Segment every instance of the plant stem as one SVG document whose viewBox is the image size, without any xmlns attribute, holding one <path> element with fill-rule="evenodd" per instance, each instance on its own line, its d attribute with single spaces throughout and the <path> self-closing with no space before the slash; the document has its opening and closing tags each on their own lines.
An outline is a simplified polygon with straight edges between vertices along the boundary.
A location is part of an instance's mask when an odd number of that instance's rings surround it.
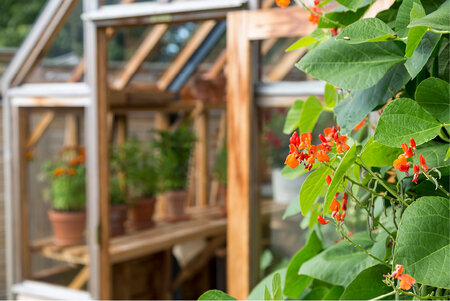
<svg viewBox="0 0 450 301">
<path fill-rule="evenodd" d="M 440 34 L 446 34 L 450 32 L 448 31 L 444 31 L 446 30 L 442 31 L 436 30 L 429 27 L 428 30 L 435 33 Z"/>
<path fill-rule="evenodd" d="M 373 301 L 382 299 L 388 296 L 392 295 L 396 293 L 395 289 L 394 291 L 390 292 L 386 294 L 382 295 L 379 296 L 369 300 L 369 301 Z"/>
<path fill-rule="evenodd" d="M 398 198 L 398 196 L 395 191 L 394 191 L 385 183 L 383 179 L 379 178 L 369 167 L 368 168 L 360 156 L 359 159 L 360 160 L 362 164 L 357 163 L 359 162 L 354 162 L 357 164 L 368 172 L 374 178 L 388 191 L 396 198 L 402 202 L 407 208 L 408 206 L 408 205 L 402 198 Z"/>
<path fill-rule="evenodd" d="M 450 193 L 440 184 L 438 182 L 437 188 L 435 188 L 440 190 L 448 196 L 446 197 L 450 197 Z M 436 183 L 436 182 L 432 180 L 434 179 L 431 179 L 431 178 L 428 174 L 424 172 L 423 174 L 425 175 L 428 180 L 434 183 Z"/>
<path fill-rule="evenodd" d="M 354 184 L 358 186 L 375 195 L 378 196 L 385 198 L 389 200 L 392 200 L 392 198 L 388 196 L 377 192 L 355 181 L 349 177 L 348 176 L 344 176 L 344 178 L 348 180 Z"/>
</svg>

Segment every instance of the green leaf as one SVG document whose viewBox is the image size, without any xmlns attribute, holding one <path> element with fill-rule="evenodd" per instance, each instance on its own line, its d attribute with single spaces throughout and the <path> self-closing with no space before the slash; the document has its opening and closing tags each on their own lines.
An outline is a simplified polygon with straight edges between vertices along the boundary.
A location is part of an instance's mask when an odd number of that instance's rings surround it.
<svg viewBox="0 0 450 301">
<path fill-rule="evenodd" d="M 309 172 L 309 170 L 304 168 L 304 166 L 302 165 L 300 165 L 293 169 L 287 165 L 286 165 L 282 168 L 281 173 L 281 175 L 285 178 L 289 179 L 293 179 L 297 178 L 302 175 L 308 172 Z"/>
<path fill-rule="evenodd" d="M 443 161 L 448 161 L 448 160 L 450 157 L 450 147 L 449 147 L 445 157 L 445 160 Z"/>
<path fill-rule="evenodd" d="M 363 149 L 360 155 L 361 159 L 367 166 L 372 167 L 392 166 L 394 160 L 398 158 L 398 157 L 402 152 L 402 148 L 395 148 L 389 147 L 377 142 L 373 142 L 373 136 L 366 144 Z"/>
<path fill-rule="evenodd" d="M 358 91 L 353 91 L 334 108 L 338 124 L 340 125 L 341 130 L 344 134 L 351 133 L 352 129 L 368 114 L 378 106 L 385 104 L 388 99 L 392 97 L 409 81 L 410 77 L 403 64 L 399 64 L 390 69 L 376 85 L 367 89 Z"/>
<path fill-rule="evenodd" d="M 337 2 L 348 8 L 353 11 L 356 11 L 360 6 L 363 2 L 365 0 L 337 0 Z"/>
<path fill-rule="evenodd" d="M 301 267 L 303 263 L 315 256 L 321 251 L 323 247 L 321 241 L 317 235 L 316 231 L 312 230 L 310 235 L 305 245 L 291 260 L 287 269 L 285 285 L 284 290 L 284 294 L 289 298 L 294 299 L 298 299 L 303 292 L 312 280 L 312 278 L 308 276 L 298 274 Z"/>
<path fill-rule="evenodd" d="M 415 50 L 412 56 L 406 61 L 405 66 L 412 78 L 416 77 L 425 65 L 430 57 L 434 49 L 438 43 L 440 39 L 441 35 L 431 32 L 426 32 L 419 44 Z"/>
<path fill-rule="evenodd" d="M 391 40 L 398 39 L 394 36 L 395 32 L 386 24 L 382 21 L 376 18 L 366 18 L 358 21 L 350 25 L 343 29 L 341 33 L 337 35 L 336 40 L 343 40 L 348 43 L 353 44 L 357 44 L 367 42 L 373 42 Z"/>
<path fill-rule="evenodd" d="M 450 1 L 447 1 L 443 4 L 435 11 L 421 18 L 414 19 L 408 27 L 425 26 L 432 28 L 434 30 L 448 32 L 450 31 L 450 26 L 449 22 L 450 18 Z"/>
<path fill-rule="evenodd" d="M 319 29 L 316 29 L 308 36 L 302 38 L 298 40 L 294 43 L 288 48 L 287 47 L 286 52 L 299 49 L 303 47 L 305 47 L 320 41 L 324 40 L 328 37 L 323 30 Z"/>
<path fill-rule="evenodd" d="M 416 90 L 415 99 L 421 106 L 438 120 L 443 123 L 450 123 L 450 84 L 440 79 L 431 77 L 425 80 L 420 83 Z"/>
<path fill-rule="evenodd" d="M 444 160 L 447 152 L 448 144 L 446 143 L 439 143 L 434 141 L 430 141 L 418 147 L 415 153 L 423 155 L 429 168 L 439 168 L 449 166 L 450 162 Z M 414 157 L 414 164 L 419 164 L 418 158 Z"/>
<path fill-rule="evenodd" d="M 293 104 L 289 109 L 285 120 L 283 131 L 284 134 L 290 134 L 299 126 L 300 118 L 300 117 L 304 103 L 302 100 L 296 100 Z"/>
<path fill-rule="evenodd" d="M 265 286 L 264 291 L 264 299 L 265 301 L 269 301 L 272 300 L 272 297 L 267 287 L 268 286 Z"/>
<path fill-rule="evenodd" d="M 375 265 L 364 270 L 349 284 L 341 296 L 340 300 L 367 300 L 383 295 L 392 291 L 392 288 L 388 286 L 382 282 L 383 278 L 383 274 L 387 274 L 391 272 L 389 268 L 383 265 Z"/>
<path fill-rule="evenodd" d="M 209 290 L 201 295 L 198 299 L 199 300 L 237 300 L 237 299 L 219 290 Z"/>
<path fill-rule="evenodd" d="M 275 274 L 272 280 L 272 286 L 273 300 L 283 300 L 283 297 L 281 283 L 281 277 L 279 273 L 275 273 Z"/>
<path fill-rule="evenodd" d="M 318 287 L 311 290 L 311 291 L 302 298 L 302 300 L 320 300 L 328 293 L 329 289 L 325 287 Z"/>
<path fill-rule="evenodd" d="M 285 211 L 282 220 L 283 218 L 283 220 L 287 218 L 301 213 L 299 198 L 299 196 L 297 196 L 297 198 L 290 203 Z"/>
<path fill-rule="evenodd" d="M 340 187 L 343 180 L 345 174 L 349 168 L 351 168 L 356 158 L 356 145 L 353 145 L 347 152 L 344 156 L 342 160 L 335 171 L 334 176 L 332 176 L 332 180 L 328 188 L 327 193 L 325 197 L 324 209 L 324 213 L 330 211 L 329 207 L 333 198 L 338 191 Z"/>
<path fill-rule="evenodd" d="M 449 200 L 445 198 L 427 196 L 417 200 L 406 209 L 403 215 L 399 226 L 397 238 L 397 244 L 394 255 L 394 263 L 403 265 L 405 266 L 404 273 L 410 274 L 419 283 L 436 287 L 450 289 L 450 260 L 449 256 L 450 252 L 450 217 Z"/>
<path fill-rule="evenodd" d="M 265 292 L 265 288 L 271 286 L 273 280 L 272 280 L 275 274 L 278 273 L 281 277 L 281 287 L 285 286 L 284 285 L 286 273 L 287 268 L 282 268 L 268 275 L 255 286 L 248 297 L 248 300 L 263 300 L 264 298 Z"/>
<path fill-rule="evenodd" d="M 384 109 L 377 126 L 374 136 L 374 141 L 392 147 L 398 147 L 402 143 L 409 143 L 410 138 L 414 138 L 417 145 L 423 144 L 437 136 L 440 132 L 441 124 L 438 122 L 416 102 L 414 100 L 407 98 L 400 98 L 393 101 Z"/>
<path fill-rule="evenodd" d="M 335 106 L 337 101 L 337 94 L 336 90 L 334 86 L 328 83 L 326 83 L 325 88 L 324 97 L 324 101 L 327 107 L 331 108 Z"/>
<path fill-rule="evenodd" d="M 303 184 L 300 191 L 300 202 L 301 212 L 304 217 L 311 208 L 316 200 L 319 196 L 322 190 L 326 185 L 325 177 L 333 171 L 328 167 L 323 165 L 315 171 L 310 174 Z"/>
<path fill-rule="evenodd" d="M 340 88 L 360 90 L 368 88 L 376 84 L 385 74 L 390 68 L 404 60 L 403 53 L 401 49 L 393 42 L 380 42 L 356 44 L 349 44 L 345 42 L 329 39 L 318 46 L 313 50 L 308 53 L 295 65 L 301 70 L 316 78 L 326 81 Z"/>
<path fill-rule="evenodd" d="M 421 4 L 420 0 L 404 0 L 401 4 L 398 10 L 395 26 L 395 29 L 398 34 L 400 38 L 406 37 L 408 34 L 408 29 L 407 27 L 410 23 L 410 19 L 411 11 L 413 7 L 413 3 Z"/>
<path fill-rule="evenodd" d="M 325 281 L 334 285 L 347 286 L 360 272 L 378 263 L 361 250 L 351 245 L 344 241 L 342 241 L 328 248 L 303 264 L 300 269 L 300 274 L 309 276 L 321 280 Z M 367 233 L 357 233 L 351 237 L 352 241 L 367 249 L 371 248 L 373 244 Z"/>
<path fill-rule="evenodd" d="M 420 27 L 415 27 L 410 29 L 408 35 L 407 43 L 405 52 L 405 56 L 407 57 L 411 57 L 419 44 L 423 36 L 427 31 L 427 27 L 423 26 L 418 26 Z M 413 3 L 413 6 L 410 15 L 411 20 L 425 16 L 425 11 L 421 4 L 417 3 Z"/>
<path fill-rule="evenodd" d="M 344 291 L 344 288 L 341 286 L 332 286 L 327 293 L 322 299 L 323 300 L 339 300 L 340 298 L 340 297 Z"/>
<path fill-rule="evenodd" d="M 313 129 L 322 111 L 323 107 L 321 103 L 316 97 L 312 96 L 310 96 L 306 101 L 303 106 L 303 108 L 300 117 L 299 123 L 299 127 L 301 132 L 312 132 Z"/>
<path fill-rule="evenodd" d="M 364 1 L 360 8 L 355 12 L 347 10 L 344 6 L 339 6 L 333 9 L 320 18 L 318 26 L 320 28 L 327 28 L 344 27 L 349 25 L 355 22 L 360 19 L 369 8 L 368 1 Z"/>
</svg>

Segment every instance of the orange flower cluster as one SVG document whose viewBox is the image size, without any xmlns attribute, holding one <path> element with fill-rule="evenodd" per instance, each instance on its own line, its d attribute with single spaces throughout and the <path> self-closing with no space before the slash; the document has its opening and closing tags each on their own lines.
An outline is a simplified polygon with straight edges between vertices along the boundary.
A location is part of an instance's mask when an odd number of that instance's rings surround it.
<svg viewBox="0 0 450 301">
<path fill-rule="evenodd" d="M 396 265 L 396 268 L 394 272 L 390 275 L 387 276 L 389 276 L 395 278 L 393 279 L 398 279 L 400 280 L 399 284 L 400 288 L 404 290 L 408 290 L 410 289 L 412 285 L 416 283 L 416 280 L 411 276 L 407 274 L 402 274 L 404 267 L 403 265 Z"/>
<path fill-rule="evenodd" d="M 320 162 L 328 162 L 329 160 L 328 152 L 330 152 L 333 146 L 336 145 L 336 152 L 339 154 L 348 151 L 349 147 L 346 143 L 348 138 L 345 136 L 339 136 L 338 132 L 340 129 L 338 125 L 336 130 L 336 127 L 324 129 L 324 135 L 320 134 L 318 136 L 322 143 L 318 145 L 311 145 L 312 137 L 312 133 L 304 133 L 299 136 L 297 132 L 294 132 L 290 138 L 289 153 L 284 162 L 292 168 L 296 168 L 302 161 L 306 169 L 311 169 L 316 160 Z"/>
<path fill-rule="evenodd" d="M 282 8 L 283 8 L 287 7 L 290 3 L 290 0 L 276 0 L 276 5 Z"/>
<path fill-rule="evenodd" d="M 348 194 L 344 192 L 342 203 L 342 207 L 341 204 L 337 199 L 338 195 L 338 193 L 337 192 L 331 203 L 330 207 L 329 207 L 332 212 L 332 217 L 338 222 L 344 222 L 344 221 L 346 214 L 348 198 Z M 318 218 L 317 218 L 320 224 L 325 225 L 329 223 L 329 221 L 324 219 L 323 217 L 319 215 Z M 342 212 L 341 214 L 340 210 L 342 208 Z"/>
<path fill-rule="evenodd" d="M 56 177 L 61 176 L 65 174 L 69 175 L 70 176 L 74 176 L 76 173 L 75 169 L 71 168 L 57 168 L 53 170 L 53 175 Z"/>
<path fill-rule="evenodd" d="M 410 139 L 411 148 L 405 143 L 401 143 L 402 148 L 404 153 L 398 156 L 398 158 L 393 162 L 393 166 L 401 172 L 405 172 L 408 177 L 408 173 L 411 163 L 407 159 L 414 156 L 414 152 L 412 152 L 416 150 L 416 144 L 413 138 Z M 419 175 L 419 165 L 415 164 L 413 165 L 414 174 L 412 182 L 417 183 Z M 424 158 L 420 153 L 419 160 L 420 165 L 425 173 L 428 172 L 428 167 Z"/>
</svg>

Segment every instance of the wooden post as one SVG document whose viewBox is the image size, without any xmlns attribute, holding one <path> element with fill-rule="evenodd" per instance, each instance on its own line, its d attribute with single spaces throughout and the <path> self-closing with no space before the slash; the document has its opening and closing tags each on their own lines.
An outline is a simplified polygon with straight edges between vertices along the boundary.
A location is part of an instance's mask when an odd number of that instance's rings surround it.
<svg viewBox="0 0 450 301">
<path fill-rule="evenodd" d="M 78 135 L 79 137 L 78 128 L 78 123 L 77 116 L 74 114 L 68 113 L 65 117 L 65 127 L 64 142 L 64 146 L 70 146 L 68 147 L 77 146 L 78 144 Z"/>
<path fill-rule="evenodd" d="M 227 32 L 227 58 L 228 66 L 227 105 L 228 175 L 227 199 L 228 209 L 227 242 L 227 265 L 228 289 L 229 293 L 238 299 L 246 299 L 252 287 L 256 282 L 258 269 L 256 252 L 259 240 L 256 230 L 258 210 L 257 191 L 257 178 L 255 170 L 257 166 L 257 160 L 255 126 L 255 105 L 253 99 L 253 86 L 252 59 L 255 59 L 255 46 L 248 40 L 246 35 L 248 23 L 247 12 L 228 13 Z"/>
<path fill-rule="evenodd" d="M 195 125 L 197 134 L 197 141 L 195 151 L 196 158 L 195 159 L 196 166 L 195 170 L 196 174 L 196 190 L 195 188 L 196 193 L 197 203 L 198 207 L 205 208 L 208 202 L 209 184 L 209 155 L 208 149 L 209 145 L 208 132 L 208 111 L 204 107 L 204 103 L 201 103 L 203 106 L 200 114 L 196 117 L 195 121 Z"/>
<path fill-rule="evenodd" d="M 170 123 L 169 117 L 166 113 L 157 112 L 155 116 L 155 128 L 159 130 L 165 130 L 169 127 Z M 160 194 L 160 195 L 157 196 L 156 211 L 156 217 L 161 217 L 165 216 L 165 201 L 164 196 Z"/>
</svg>

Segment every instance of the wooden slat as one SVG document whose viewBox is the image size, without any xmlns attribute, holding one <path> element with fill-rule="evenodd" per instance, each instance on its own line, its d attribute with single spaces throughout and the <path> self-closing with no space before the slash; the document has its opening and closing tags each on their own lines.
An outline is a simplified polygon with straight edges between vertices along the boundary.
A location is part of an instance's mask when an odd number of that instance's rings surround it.
<svg viewBox="0 0 450 301">
<path fill-rule="evenodd" d="M 87 282 L 89 275 L 89 268 L 88 266 L 84 266 L 80 271 L 68 286 L 70 289 L 74 289 L 77 290 L 81 289 L 86 282 Z"/>
<path fill-rule="evenodd" d="M 72 147 L 78 145 L 78 125 L 77 116 L 73 114 L 66 114 L 65 119 L 64 143 L 64 146 Z"/>
<path fill-rule="evenodd" d="M 44 114 L 33 130 L 27 142 L 26 146 L 28 150 L 34 147 L 38 142 L 46 130 L 54 119 L 55 113 L 52 111 L 48 111 L 44 113 Z"/>
<path fill-rule="evenodd" d="M 227 109 L 228 168 L 227 173 L 228 182 L 227 197 L 228 210 L 227 247 L 228 254 L 227 263 L 227 278 L 228 292 L 238 299 L 246 299 L 252 286 L 256 281 L 256 276 L 258 269 L 255 259 L 254 247 L 258 241 L 258 236 L 255 232 L 257 222 L 256 215 L 259 206 L 256 197 L 257 186 L 255 170 L 257 155 L 254 150 L 255 126 L 255 106 L 252 99 L 252 92 L 253 83 L 251 69 L 254 50 L 246 35 L 251 24 L 246 12 L 228 14 L 227 27 L 227 60 L 228 64 Z"/>
<path fill-rule="evenodd" d="M 192 37 L 187 44 L 179 54 L 175 60 L 165 72 L 159 80 L 158 79 L 157 85 L 160 90 L 166 90 L 172 81 L 181 69 L 204 40 L 208 35 L 216 24 L 216 21 L 206 21 L 200 26 Z"/>
<path fill-rule="evenodd" d="M 137 71 L 146 58 L 156 46 L 157 44 L 167 31 L 169 27 L 167 24 L 161 24 L 155 25 L 152 29 L 147 35 L 141 44 L 127 64 L 124 68 L 120 75 L 116 78 L 112 85 L 112 89 L 122 90 L 129 82 L 133 76 Z"/>
<path fill-rule="evenodd" d="M 196 185 L 196 194 L 198 205 L 202 208 L 206 207 L 208 203 L 209 185 L 209 154 L 208 150 L 209 146 L 208 129 L 208 111 L 204 110 L 204 105 L 198 116 L 195 120 L 195 124 L 197 139 L 195 150 L 195 159 Z"/>
<path fill-rule="evenodd" d="M 282 58 L 274 67 L 269 73 L 266 80 L 269 82 L 273 82 L 280 81 L 285 77 L 294 66 L 297 61 L 305 54 L 307 50 L 305 47 L 301 49 L 292 51 L 284 54 Z"/>
</svg>

